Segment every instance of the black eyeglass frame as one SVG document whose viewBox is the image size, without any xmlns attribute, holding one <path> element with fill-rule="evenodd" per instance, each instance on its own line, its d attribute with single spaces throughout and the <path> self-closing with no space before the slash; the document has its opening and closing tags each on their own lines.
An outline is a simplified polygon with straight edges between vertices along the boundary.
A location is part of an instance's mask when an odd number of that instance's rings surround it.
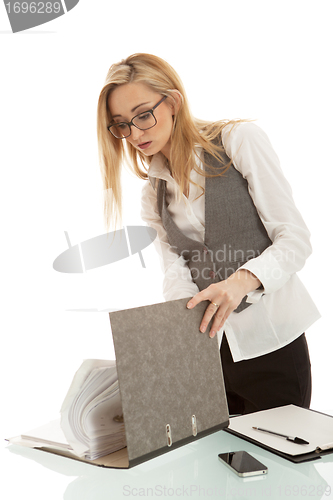
<svg viewBox="0 0 333 500">
<path fill-rule="evenodd" d="M 163 97 L 154 107 L 149 110 L 142 112 L 137 115 L 134 116 L 130 122 L 122 122 L 109 124 L 107 127 L 108 130 L 115 138 L 120 139 L 124 139 L 130 136 L 131 134 L 131 127 L 133 126 L 140 130 L 147 130 L 152 128 L 157 125 L 157 120 L 153 112 L 168 96 L 163 96 Z M 133 121 L 136 118 L 141 115 L 147 114 L 147 112 L 151 114 L 155 121 L 154 125 L 151 126 L 147 128 L 141 128 L 133 123 Z M 130 133 L 127 135 L 122 137 L 118 137 L 112 132 L 111 128 L 114 126 L 118 126 L 121 125 L 126 125 L 129 127 Z"/>
</svg>

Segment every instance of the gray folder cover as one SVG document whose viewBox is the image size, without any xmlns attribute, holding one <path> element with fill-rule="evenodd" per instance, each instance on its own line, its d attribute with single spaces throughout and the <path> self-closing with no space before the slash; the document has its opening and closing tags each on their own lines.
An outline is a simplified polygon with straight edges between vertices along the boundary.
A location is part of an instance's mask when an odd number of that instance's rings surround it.
<svg viewBox="0 0 333 500">
<path fill-rule="evenodd" d="M 217 337 L 212 339 L 199 331 L 199 326 L 208 302 L 201 303 L 191 310 L 186 309 L 187 298 L 147 306 L 109 313 L 115 350 L 120 391 L 122 402 L 128 453 L 130 467 L 203 436 L 228 426 L 229 419 Z"/>
</svg>

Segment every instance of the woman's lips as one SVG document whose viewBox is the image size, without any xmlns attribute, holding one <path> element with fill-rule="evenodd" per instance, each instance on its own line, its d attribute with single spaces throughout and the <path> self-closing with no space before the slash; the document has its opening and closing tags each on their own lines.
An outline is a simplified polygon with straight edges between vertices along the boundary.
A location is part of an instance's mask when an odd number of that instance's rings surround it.
<svg viewBox="0 0 333 500">
<path fill-rule="evenodd" d="M 150 142 L 145 142 L 138 145 L 139 148 L 142 149 L 146 149 L 150 146 L 152 141 L 148 141 Z"/>
</svg>

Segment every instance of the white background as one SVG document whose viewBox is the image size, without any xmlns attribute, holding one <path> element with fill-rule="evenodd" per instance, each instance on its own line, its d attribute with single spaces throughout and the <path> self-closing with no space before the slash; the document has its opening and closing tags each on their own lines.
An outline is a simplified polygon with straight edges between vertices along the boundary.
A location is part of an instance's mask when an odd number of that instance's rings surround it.
<svg viewBox="0 0 333 500">
<path fill-rule="evenodd" d="M 184 83 L 194 115 L 203 119 L 252 118 L 267 132 L 280 159 L 285 174 L 292 186 L 295 200 L 312 234 L 313 254 L 300 274 L 322 314 L 322 318 L 307 331 L 313 370 L 313 389 L 312 408 L 333 414 L 332 385 L 332 328 L 329 318 L 332 307 L 331 293 L 332 215 L 332 5 L 330 1 L 285 0 L 187 1 L 124 1 L 80 0 L 79 4 L 67 14 L 49 23 L 21 33 L 12 34 L 4 5 L 0 3 L 0 49 L 1 53 L 0 116 L 2 310 L 1 315 L 1 438 L 13 436 L 56 417 L 74 373 L 84 358 L 113 358 L 113 347 L 107 313 L 68 311 L 74 309 L 131 307 L 162 301 L 162 276 L 154 247 L 142 251 L 147 268 L 142 269 L 138 255 L 81 275 L 59 273 L 52 269 L 53 260 L 68 247 L 63 231 L 68 231 L 72 245 L 103 233 L 102 187 L 97 156 L 96 119 L 97 100 L 109 66 L 134 52 L 149 52 L 166 59 L 179 73 Z M 143 182 L 126 173 L 124 177 L 124 225 L 140 224 L 140 193 Z"/>
</svg>

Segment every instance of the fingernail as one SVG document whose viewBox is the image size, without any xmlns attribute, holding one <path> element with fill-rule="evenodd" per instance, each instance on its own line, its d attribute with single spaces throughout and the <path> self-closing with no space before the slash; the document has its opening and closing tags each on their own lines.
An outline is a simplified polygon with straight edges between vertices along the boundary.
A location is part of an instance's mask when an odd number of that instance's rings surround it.
<svg viewBox="0 0 333 500">
<path fill-rule="evenodd" d="M 200 328 L 201 333 L 205 333 L 206 329 L 206 327 L 204 326 Z"/>
<path fill-rule="evenodd" d="M 194 306 L 193 305 L 190 301 L 188 304 L 187 302 L 187 308 L 190 309 Z"/>
<path fill-rule="evenodd" d="M 209 335 L 211 339 L 212 338 L 215 336 L 216 332 L 215 331 L 211 331 Z"/>
</svg>

